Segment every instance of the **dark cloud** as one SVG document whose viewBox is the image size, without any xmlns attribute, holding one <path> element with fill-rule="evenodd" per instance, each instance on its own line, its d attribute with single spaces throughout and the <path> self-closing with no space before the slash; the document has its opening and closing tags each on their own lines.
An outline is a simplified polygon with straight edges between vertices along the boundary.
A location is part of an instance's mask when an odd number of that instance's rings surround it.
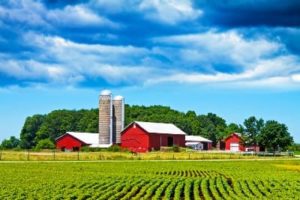
<svg viewBox="0 0 300 200">
<path fill-rule="evenodd" d="M 295 27 L 300 25 L 300 0 L 289 0 L 285 1 L 281 0 L 275 0 L 271 1 L 267 0 L 237 0 L 233 1 L 223 0 L 204 0 L 202 1 L 196 1 L 195 4 L 204 10 L 204 15 L 201 20 L 207 25 L 213 25 L 229 27 L 254 26 L 291 26 Z"/>
</svg>

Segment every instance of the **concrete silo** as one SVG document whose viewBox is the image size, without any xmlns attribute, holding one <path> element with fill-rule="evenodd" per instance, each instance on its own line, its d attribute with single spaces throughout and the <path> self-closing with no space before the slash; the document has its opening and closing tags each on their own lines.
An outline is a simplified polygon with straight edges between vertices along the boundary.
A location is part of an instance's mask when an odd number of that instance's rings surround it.
<svg viewBox="0 0 300 200">
<path fill-rule="evenodd" d="M 113 142 L 119 144 L 121 143 L 121 136 L 120 134 L 121 132 L 124 128 L 124 113 L 125 115 L 124 106 L 124 98 L 121 96 L 116 96 L 113 101 Z"/>
<path fill-rule="evenodd" d="M 112 95 L 110 91 L 108 90 L 103 90 L 100 95 L 99 102 L 99 144 L 111 144 L 113 143 L 112 132 L 113 131 L 112 124 L 113 117 L 112 102 Z"/>
</svg>

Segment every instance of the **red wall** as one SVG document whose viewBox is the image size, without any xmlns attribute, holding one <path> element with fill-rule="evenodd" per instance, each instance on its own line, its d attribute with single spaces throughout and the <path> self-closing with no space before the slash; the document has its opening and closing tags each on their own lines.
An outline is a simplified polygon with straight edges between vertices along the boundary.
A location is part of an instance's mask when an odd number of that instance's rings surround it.
<svg viewBox="0 0 300 200">
<path fill-rule="evenodd" d="M 179 135 L 165 134 L 161 134 L 151 133 L 150 135 L 149 133 L 150 138 L 150 142 L 149 146 L 151 151 L 153 147 L 154 150 L 159 150 L 161 146 L 168 146 L 168 137 L 173 137 L 173 145 L 180 146 L 180 147 L 184 147 L 185 145 L 185 135 Z"/>
<path fill-rule="evenodd" d="M 226 138 L 225 141 L 225 150 L 230 150 L 230 143 L 239 143 L 239 150 L 241 151 L 245 151 L 245 148 L 243 144 L 242 143 L 242 139 L 236 134 L 232 134 L 232 135 Z"/>
<path fill-rule="evenodd" d="M 173 144 L 182 147 L 186 146 L 185 145 L 185 135 L 181 135 L 163 134 L 148 133 L 143 129 L 136 124 L 133 124 L 127 128 L 122 132 L 121 137 L 121 147 L 126 148 L 132 151 L 137 152 L 144 152 L 154 150 L 159 150 L 161 146 L 168 146 L 168 137 L 173 137 Z"/>
<path fill-rule="evenodd" d="M 79 149 L 83 146 L 85 145 L 85 144 L 72 136 L 68 134 L 66 134 L 60 138 L 56 141 L 56 148 L 59 149 L 66 148 L 64 149 L 72 150 L 74 146 L 75 147 L 78 147 Z"/>
<path fill-rule="evenodd" d="M 140 126 L 133 124 L 121 133 L 121 146 L 122 148 L 126 148 L 132 151 L 137 152 L 145 152 L 150 150 L 149 145 L 149 134 L 139 127 Z"/>
</svg>

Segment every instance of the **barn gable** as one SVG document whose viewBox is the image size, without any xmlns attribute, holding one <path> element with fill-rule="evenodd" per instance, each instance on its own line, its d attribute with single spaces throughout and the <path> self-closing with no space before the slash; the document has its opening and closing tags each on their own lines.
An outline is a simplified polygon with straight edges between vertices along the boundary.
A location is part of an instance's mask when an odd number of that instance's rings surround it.
<svg viewBox="0 0 300 200">
<path fill-rule="evenodd" d="M 224 139 L 225 143 L 225 150 L 229 150 L 234 152 L 241 151 L 245 151 L 245 146 L 243 144 L 243 140 L 241 136 L 241 134 L 237 133 L 233 133 Z"/>
<path fill-rule="evenodd" d="M 161 146 L 171 146 L 175 145 L 180 146 L 185 146 L 185 133 L 179 128 L 172 124 L 161 123 L 145 122 L 133 122 L 124 129 L 121 134 L 121 146 L 136 152 L 142 152 L 149 151 L 154 149 L 159 150 Z"/>
</svg>

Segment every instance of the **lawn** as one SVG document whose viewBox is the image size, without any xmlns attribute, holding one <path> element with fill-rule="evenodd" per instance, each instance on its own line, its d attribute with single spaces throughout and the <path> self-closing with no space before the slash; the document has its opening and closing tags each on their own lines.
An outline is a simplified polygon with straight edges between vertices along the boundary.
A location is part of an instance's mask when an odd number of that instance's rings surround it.
<svg viewBox="0 0 300 200">
<path fill-rule="evenodd" d="M 230 199 L 299 199 L 300 193 L 300 160 L 248 161 L 170 161 L 113 161 L 75 162 L 71 161 L 65 162 L 14 162 L 0 161 L 0 199 L 119 199 Z"/>
</svg>

